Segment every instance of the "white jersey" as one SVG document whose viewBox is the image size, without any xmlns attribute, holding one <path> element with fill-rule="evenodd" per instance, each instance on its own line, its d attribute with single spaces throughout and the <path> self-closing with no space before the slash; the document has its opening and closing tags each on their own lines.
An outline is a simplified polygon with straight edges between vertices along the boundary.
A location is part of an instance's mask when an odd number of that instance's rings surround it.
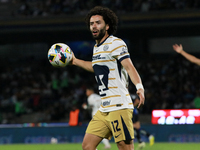
<svg viewBox="0 0 200 150">
<path fill-rule="evenodd" d="M 88 101 L 88 105 L 92 107 L 92 117 L 93 117 L 100 107 L 101 103 L 101 98 L 98 94 L 94 93 L 90 95 L 87 100 Z"/>
<path fill-rule="evenodd" d="M 99 110 L 102 112 L 107 112 L 128 108 L 133 109 L 133 105 L 128 89 L 128 76 L 127 72 L 123 67 L 120 62 L 124 59 L 126 58 L 130 58 L 127 47 L 124 41 L 116 37 L 111 35 L 103 42 L 98 45 L 95 45 L 93 50 L 93 54 L 92 63 L 95 74 L 95 77 L 97 81 L 98 85 L 99 93 L 101 97 L 101 105 Z"/>
</svg>

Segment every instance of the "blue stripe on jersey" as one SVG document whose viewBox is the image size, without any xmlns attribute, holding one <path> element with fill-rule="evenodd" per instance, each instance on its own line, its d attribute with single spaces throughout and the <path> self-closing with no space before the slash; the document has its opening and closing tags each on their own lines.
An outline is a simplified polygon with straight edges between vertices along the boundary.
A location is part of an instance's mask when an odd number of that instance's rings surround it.
<svg viewBox="0 0 200 150">
<path fill-rule="evenodd" d="M 121 118 L 121 119 L 123 127 L 126 140 L 132 140 L 131 136 L 127 127 L 122 117 Z"/>
<path fill-rule="evenodd" d="M 106 92 L 105 94 L 104 91 L 108 90 L 108 76 L 110 71 L 108 67 L 104 65 L 99 65 L 95 64 L 93 67 L 95 75 L 95 77 L 97 81 L 99 88 L 100 86 L 105 88 L 101 89 L 99 89 L 99 93 L 101 97 L 104 96 L 106 96 Z"/>
<path fill-rule="evenodd" d="M 121 65 L 122 66 L 119 60 L 117 59 L 116 58 L 117 62 L 118 72 L 121 79 L 121 67 L 122 69 Z"/>
<path fill-rule="evenodd" d="M 120 62 L 125 59 L 128 58 L 130 58 L 130 55 L 127 55 L 119 59 Z"/>
</svg>

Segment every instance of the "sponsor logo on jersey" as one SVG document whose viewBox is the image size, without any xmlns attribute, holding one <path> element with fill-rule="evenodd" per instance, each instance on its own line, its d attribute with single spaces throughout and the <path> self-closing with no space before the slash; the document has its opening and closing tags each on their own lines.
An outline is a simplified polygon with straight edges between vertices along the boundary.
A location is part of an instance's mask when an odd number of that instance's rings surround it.
<svg viewBox="0 0 200 150">
<path fill-rule="evenodd" d="M 126 47 L 123 47 L 122 50 L 123 51 L 119 54 L 122 55 L 126 53 L 128 53 L 128 51 Z"/>
<path fill-rule="evenodd" d="M 112 101 L 106 101 L 102 102 L 102 104 L 103 106 L 107 106 L 111 104 L 109 103 Z"/>
<path fill-rule="evenodd" d="M 101 54 L 97 55 L 92 57 L 93 62 L 94 60 L 105 59 L 105 57 L 101 57 Z"/>
</svg>

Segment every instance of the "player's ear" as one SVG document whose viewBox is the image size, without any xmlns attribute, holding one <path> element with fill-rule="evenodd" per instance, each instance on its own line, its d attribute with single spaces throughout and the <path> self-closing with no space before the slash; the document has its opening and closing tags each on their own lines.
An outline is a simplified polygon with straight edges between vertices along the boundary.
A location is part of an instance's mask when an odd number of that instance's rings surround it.
<svg viewBox="0 0 200 150">
<path fill-rule="evenodd" d="M 109 27 L 108 23 L 107 25 L 106 23 L 106 31 L 108 31 Z"/>
</svg>

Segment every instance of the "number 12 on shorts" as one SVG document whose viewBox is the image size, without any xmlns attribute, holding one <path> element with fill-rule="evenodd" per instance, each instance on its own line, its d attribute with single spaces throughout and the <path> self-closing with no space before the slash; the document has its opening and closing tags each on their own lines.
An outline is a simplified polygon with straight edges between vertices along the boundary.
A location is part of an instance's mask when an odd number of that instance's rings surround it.
<svg viewBox="0 0 200 150">
<path fill-rule="evenodd" d="M 122 130 L 118 127 L 119 123 L 118 120 L 116 120 L 111 122 L 114 132 L 116 132 L 117 130 L 117 132 Z"/>
</svg>

